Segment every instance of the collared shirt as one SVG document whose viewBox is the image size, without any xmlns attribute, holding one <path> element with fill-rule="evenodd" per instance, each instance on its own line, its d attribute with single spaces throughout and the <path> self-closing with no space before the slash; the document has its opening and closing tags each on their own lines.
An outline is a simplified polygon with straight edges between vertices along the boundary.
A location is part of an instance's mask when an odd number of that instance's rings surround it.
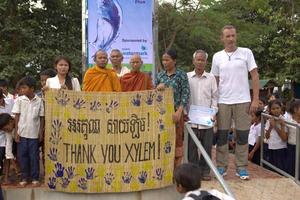
<svg viewBox="0 0 300 200">
<path fill-rule="evenodd" d="M 166 71 L 163 71 L 158 74 L 156 78 L 155 83 L 156 86 L 160 84 L 160 83 L 164 83 L 165 87 L 170 87 L 173 89 L 174 95 L 174 99 L 175 109 L 177 110 L 180 105 L 182 105 L 185 109 L 189 101 L 190 94 L 190 90 L 188 80 L 186 73 L 181 70 L 177 69 L 176 69 L 175 73 L 168 76 Z"/>
<path fill-rule="evenodd" d="M 13 113 L 20 114 L 19 118 L 18 129 L 18 133 L 20 137 L 35 139 L 39 137 L 40 123 L 40 117 L 44 117 L 44 107 L 42 99 L 36 95 L 34 97 L 31 101 L 27 96 L 23 95 L 23 96 L 18 97 L 12 110 Z"/>
<path fill-rule="evenodd" d="M 4 101 L 5 105 L 4 106 L 0 106 L 0 113 L 6 113 L 11 114 L 12 109 L 14 104 L 14 100 L 9 98 L 5 98 Z M 0 131 L 0 147 L 5 147 L 6 145 L 6 135 L 7 133 L 3 131 Z"/>
<path fill-rule="evenodd" d="M 200 78 L 195 71 L 192 71 L 187 73 L 190 89 L 190 94 L 191 92 L 190 98 L 189 105 L 198 105 L 207 107 L 212 108 L 216 110 L 216 113 L 218 110 L 217 104 L 218 98 L 218 92 L 216 80 L 213 74 L 208 73 L 204 71 Z M 199 125 L 192 125 L 192 127 L 197 127 L 200 129 L 206 129 L 211 127 L 209 127 Z"/>
<path fill-rule="evenodd" d="M 249 132 L 248 139 L 248 143 L 253 146 L 255 145 L 257 138 L 261 136 L 261 123 L 255 124 L 255 123 L 251 125 Z"/>
</svg>

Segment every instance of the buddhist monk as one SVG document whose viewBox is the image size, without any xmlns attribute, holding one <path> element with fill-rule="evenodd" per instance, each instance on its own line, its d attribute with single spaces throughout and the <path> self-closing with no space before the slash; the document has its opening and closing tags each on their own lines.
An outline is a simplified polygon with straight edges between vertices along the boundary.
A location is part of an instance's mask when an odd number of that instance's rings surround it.
<svg viewBox="0 0 300 200">
<path fill-rule="evenodd" d="M 95 55 L 94 57 L 95 65 L 91 68 L 86 71 L 83 82 L 83 91 L 88 91 L 109 92 L 117 92 L 121 91 L 121 87 L 120 82 L 115 71 L 111 69 L 106 68 L 108 61 L 108 56 L 106 52 L 102 50 L 98 50 Z"/>
<path fill-rule="evenodd" d="M 122 89 L 123 92 L 130 91 L 150 90 L 153 89 L 153 85 L 151 79 L 149 75 L 140 71 L 141 65 L 142 67 L 143 62 L 140 56 L 141 55 L 135 54 L 131 57 L 130 61 L 131 69 L 132 67 L 131 72 L 124 75 L 122 76 L 120 80 Z"/>
</svg>

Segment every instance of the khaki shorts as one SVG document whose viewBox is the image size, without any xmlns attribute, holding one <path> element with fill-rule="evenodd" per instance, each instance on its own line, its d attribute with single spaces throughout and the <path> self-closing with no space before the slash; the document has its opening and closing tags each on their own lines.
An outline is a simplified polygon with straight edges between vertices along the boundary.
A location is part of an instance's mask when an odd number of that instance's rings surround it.
<svg viewBox="0 0 300 200">
<path fill-rule="evenodd" d="M 218 111 L 217 118 L 218 130 L 229 130 L 232 126 L 232 118 L 234 122 L 236 130 L 240 130 L 242 131 L 249 130 L 251 125 L 251 117 L 249 113 L 250 103 L 251 102 L 246 102 L 248 103 L 232 104 L 233 105 L 227 104 L 218 104 Z"/>
</svg>

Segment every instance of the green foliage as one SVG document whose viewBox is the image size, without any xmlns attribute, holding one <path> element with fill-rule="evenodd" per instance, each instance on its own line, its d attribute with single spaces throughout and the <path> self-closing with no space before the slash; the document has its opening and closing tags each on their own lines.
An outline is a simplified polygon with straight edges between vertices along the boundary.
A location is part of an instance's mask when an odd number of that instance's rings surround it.
<svg viewBox="0 0 300 200">
<path fill-rule="evenodd" d="M 70 1 L 64 0 L 41 0 L 42 7 L 36 7 L 35 1 L 29 0 L 2 0 L 0 4 L 0 38 L 1 42 L 0 51 L 0 77 L 6 77 L 10 82 L 12 88 L 20 78 L 25 75 L 30 75 L 34 76 L 38 79 L 38 73 L 44 69 L 53 67 L 53 61 L 56 56 L 63 55 L 69 56 L 74 66 L 72 70 L 75 76 L 79 77 L 81 70 L 81 0 L 75 0 Z"/>
<path fill-rule="evenodd" d="M 223 48 L 220 38 L 221 28 L 227 24 L 232 24 L 238 29 L 238 45 L 252 49 L 258 65 L 261 78 L 267 78 L 276 79 L 282 83 L 284 79 L 288 78 L 300 81 L 300 60 L 299 56 L 300 48 L 300 30 L 299 26 L 300 2 L 293 0 L 249 0 L 245 1 L 235 0 L 224 0 L 220 1 L 212 0 L 204 0 L 200 1 L 194 1 L 193 5 L 190 1 L 172 1 L 177 3 L 175 4 L 164 3 L 159 6 L 159 43 L 160 55 L 166 50 L 170 48 L 176 49 L 178 53 L 178 66 L 187 70 L 192 70 L 192 54 L 197 49 L 203 49 L 209 53 L 209 61 L 211 61 L 213 54 Z"/>
<path fill-rule="evenodd" d="M 177 49 L 178 55 L 177 65 L 187 71 L 192 69 L 192 55 L 195 50 L 202 49 L 208 52 L 210 63 L 213 54 L 223 48 L 220 38 L 220 30 L 226 24 L 232 24 L 238 28 L 238 46 L 250 47 L 253 51 L 258 65 L 261 78 L 277 79 L 281 83 L 286 77 L 300 82 L 300 59 L 299 55 L 300 49 L 300 26 L 299 21 L 300 9 L 300 1 L 296 0 L 248 0 L 244 1 L 236 0 L 173 0 L 173 3 L 161 3 L 158 8 L 159 34 L 159 55 L 171 48 Z M 81 0 L 41 0 L 42 6 L 38 7 L 34 4 L 38 0 L 0 0 L 0 76 L 8 79 L 12 86 L 24 75 L 29 74 L 38 78 L 38 74 L 41 70 L 53 67 L 53 61 L 55 57 L 62 54 L 70 57 L 74 67 L 72 71 L 74 75 L 80 78 L 81 72 Z"/>
</svg>

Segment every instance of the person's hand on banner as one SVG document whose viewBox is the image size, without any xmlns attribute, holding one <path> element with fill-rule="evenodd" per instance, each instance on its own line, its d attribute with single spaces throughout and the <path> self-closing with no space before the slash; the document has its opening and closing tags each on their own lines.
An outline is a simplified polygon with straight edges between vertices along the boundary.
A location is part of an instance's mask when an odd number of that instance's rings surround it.
<svg viewBox="0 0 300 200">
<path fill-rule="evenodd" d="M 156 88 L 158 91 L 162 91 L 166 88 L 165 87 L 164 83 L 160 83 Z"/>
</svg>

